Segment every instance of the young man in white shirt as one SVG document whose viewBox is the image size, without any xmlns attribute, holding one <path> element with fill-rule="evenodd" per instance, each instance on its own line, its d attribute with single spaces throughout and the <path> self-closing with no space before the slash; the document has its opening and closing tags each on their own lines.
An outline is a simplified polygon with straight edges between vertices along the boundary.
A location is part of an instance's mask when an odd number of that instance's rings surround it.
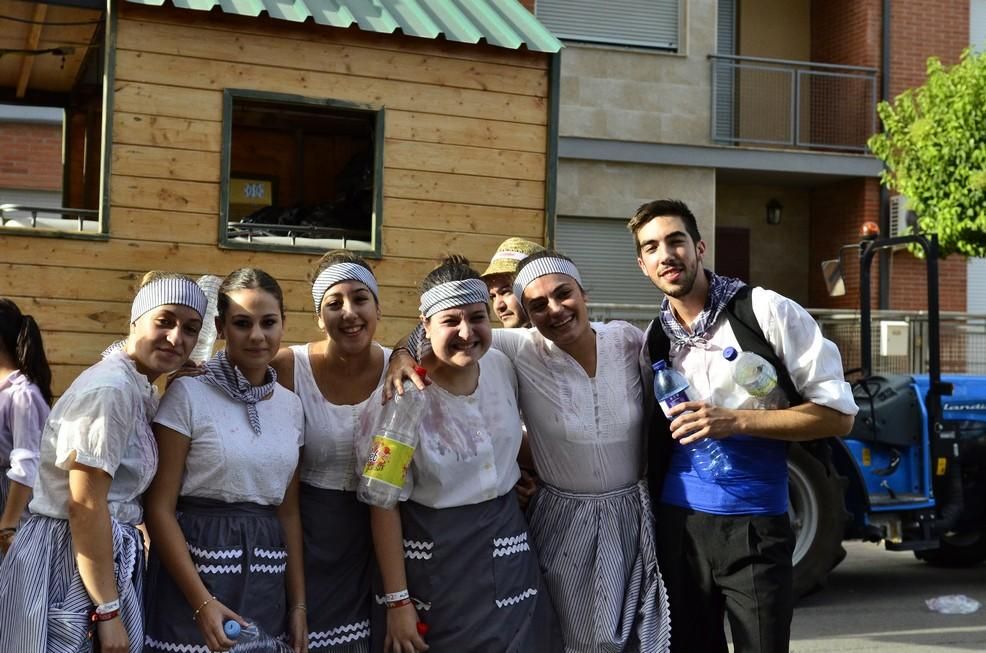
<svg viewBox="0 0 986 653">
<path fill-rule="evenodd" d="M 793 604 L 792 581 L 793 534 L 787 515 L 786 443 L 843 435 L 851 429 L 856 408 L 835 345 L 823 337 L 812 317 L 795 302 L 769 290 L 755 287 L 749 294 L 753 313 L 768 344 L 785 368 L 803 401 L 785 408 L 757 411 L 755 401 L 738 400 L 731 378 L 731 363 L 721 355 L 726 347 L 741 348 L 724 309 L 744 284 L 739 280 L 720 277 L 702 267 L 706 247 L 690 209 L 678 200 L 659 200 L 640 206 L 627 225 L 634 236 L 641 270 L 665 296 L 660 316 L 652 322 L 648 332 L 665 339 L 671 367 L 684 375 L 698 400 L 681 403 L 670 409 L 670 441 L 662 428 L 650 443 L 651 450 L 667 452 L 664 457 L 651 456 L 651 485 L 656 515 L 659 561 L 664 572 L 671 606 L 673 652 L 726 653 L 723 612 L 728 615 L 735 653 L 783 653 L 788 651 Z M 691 462 L 686 445 L 706 438 L 717 439 L 733 467 L 725 476 L 713 480 L 699 476 Z M 641 356 L 651 362 L 647 346 Z"/>
</svg>

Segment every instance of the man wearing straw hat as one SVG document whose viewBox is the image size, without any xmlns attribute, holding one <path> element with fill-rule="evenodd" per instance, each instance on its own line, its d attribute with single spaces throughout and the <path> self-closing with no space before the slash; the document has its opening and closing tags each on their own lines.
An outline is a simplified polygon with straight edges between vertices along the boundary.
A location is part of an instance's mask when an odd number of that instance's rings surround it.
<svg viewBox="0 0 986 653">
<path fill-rule="evenodd" d="M 489 266 L 481 275 L 489 291 L 494 311 L 505 328 L 514 328 L 529 327 L 530 323 L 520 303 L 513 293 L 513 282 L 519 263 L 529 255 L 545 250 L 542 246 L 527 240 L 514 237 L 503 241 L 492 258 Z"/>
</svg>

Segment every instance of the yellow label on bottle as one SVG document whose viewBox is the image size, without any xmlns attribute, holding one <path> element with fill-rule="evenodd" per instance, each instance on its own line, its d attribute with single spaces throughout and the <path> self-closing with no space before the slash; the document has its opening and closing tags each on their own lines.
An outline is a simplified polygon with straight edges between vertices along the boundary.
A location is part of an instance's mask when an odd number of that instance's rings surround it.
<svg viewBox="0 0 986 653">
<path fill-rule="evenodd" d="M 862 462 L 863 466 L 871 466 L 872 462 L 871 457 L 871 452 L 869 448 L 862 448 Z"/>
<path fill-rule="evenodd" d="M 363 476 L 377 480 L 398 488 L 402 488 L 406 477 L 407 470 L 413 456 L 414 448 L 382 435 L 376 435 L 373 439 L 371 451 L 363 472 Z"/>
<path fill-rule="evenodd" d="M 947 468 L 947 459 L 943 457 L 937 458 L 936 476 L 944 476 L 946 472 Z"/>
</svg>

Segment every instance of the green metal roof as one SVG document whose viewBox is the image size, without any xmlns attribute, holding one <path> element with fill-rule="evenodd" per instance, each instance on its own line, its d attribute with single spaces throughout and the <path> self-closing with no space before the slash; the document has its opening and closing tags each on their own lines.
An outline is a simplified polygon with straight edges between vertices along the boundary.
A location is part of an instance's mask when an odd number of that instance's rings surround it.
<svg viewBox="0 0 986 653">
<path fill-rule="evenodd" d="M 255 17 L 265 10 L 271 18 L 302 22 L 311 17 L 317 24 L 347 29 L 355 23 L 361 30 L 392 34 L 398 28 L 406 35 L 431 39 L 443 35 L 447 40 L 473 44 L 483 39 L 491 45 L 512 49 L 525 45 L 529 50 L 550 53 L 558 52 L 563 46 L 539 21 L 516 0 L 170 0 L 175 7 L 207 11 L 219 6 L 225 13 Z M 128 0 L 140 4 L 162 6 L 166 0 Z"/>
</svg>

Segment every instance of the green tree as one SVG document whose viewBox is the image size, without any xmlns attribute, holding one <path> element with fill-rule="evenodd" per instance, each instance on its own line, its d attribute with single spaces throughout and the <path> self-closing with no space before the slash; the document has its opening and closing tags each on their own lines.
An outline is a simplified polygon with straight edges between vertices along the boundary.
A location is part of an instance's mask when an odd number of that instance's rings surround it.
<svg viewBox="0 0 986 653">
<path fill-rule="evenodd" d="M 986 54 L 975 54 L 967 50 L 956 65 L 947 68 L 934 56 L 927 61 L 927 81 L 923 86 L 905 91 L 891 103 L 881 102 L 877 109 L 885 130 L 869 138 L 868 144 L 873 153 L 886 163 L 883 184 L 907 197 L 918 218 L 919 232 L 938 234 L 942 254 L 959 253 L 969 256 L 986 257 Z"/>
</svg>

